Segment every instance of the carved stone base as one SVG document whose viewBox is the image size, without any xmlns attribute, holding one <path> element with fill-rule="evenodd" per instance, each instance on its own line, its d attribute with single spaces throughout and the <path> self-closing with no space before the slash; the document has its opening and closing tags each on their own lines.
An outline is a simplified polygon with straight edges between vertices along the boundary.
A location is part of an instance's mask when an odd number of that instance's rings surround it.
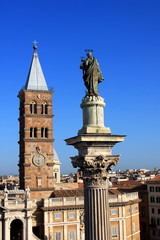
<svg viewBox="0 0 160 240">
<path fill-rule="evenodd" d="M 111 134 L 111 132 L 110 128 L 105 127 L 91 126 L 93 127 L 88 126 L 86 127 L 84 127 L 80 130 L 78 132 L 79 136 L 80 134 L 95 133 L 102 133 Z"/>
<path fill-rule="evenodd" d="M 106 104 L 105 105 L 104 100 L 102 97 L 98 96 L 85 96 L 82 101 L 81 107 L 83 110 L 83 128 L 80 130 L 79 130 L 78 134 L 97 133 L 106 133 L 110 134 L 111 133 L 110 128 L 106 128 L 104 125 L 104 108 Z"/>
</svg>

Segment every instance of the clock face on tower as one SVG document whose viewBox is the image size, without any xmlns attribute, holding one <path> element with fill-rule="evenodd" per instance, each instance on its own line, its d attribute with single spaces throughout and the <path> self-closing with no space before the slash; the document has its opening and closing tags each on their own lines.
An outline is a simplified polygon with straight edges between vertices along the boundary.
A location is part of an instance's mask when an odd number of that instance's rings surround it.
<svg viewBox="0 0 160 240">
<path fill-rule="evenodd" d="M 45 162 L 45 157 L 44 156 L 40 154 L 37 154 L 33 156 L 33 164 L 37 166 L 38 167 L 42 166 Z"/>
</svg>

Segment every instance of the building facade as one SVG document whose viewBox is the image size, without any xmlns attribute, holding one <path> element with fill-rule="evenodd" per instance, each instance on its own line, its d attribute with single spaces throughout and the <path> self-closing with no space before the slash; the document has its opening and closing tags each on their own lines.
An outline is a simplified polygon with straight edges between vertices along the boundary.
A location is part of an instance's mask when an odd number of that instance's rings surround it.
<svg viewBox="0 0 160 240">
<path fill-rule="evenodd" d="M 152 179 L 147 182 L 148 192 L 149 211 L 149 215 L 150 231 L 150 240 L 156 240 L 160 239 L 160 176 L 156 176 L 156 177 Z"/>
<path fill-rule="evenodd" d="M 37 199 L 30 198 L 30 190 L 26 188 L 26 191 L 21 190 L 17 190 L 14 192 L 3 190 L 4 199 L 0 199 L 0 240 L 8 240 L 12 239 L 21 240 L 43 239 L 48 240 L 84 240 L 84 202 L 83 189 L 71 190 L 57 190 L 53 191 L 53 197 L 39 200 Z M 140 240 L 139 217 L 139 202 L 138 193 L 124 193 L 112 187 L 109 191 L 109 198 L 110 230 L 110 239 L 125 240 Z M 16 194 L 16 198 L 12 196 Z"/>
</svg>

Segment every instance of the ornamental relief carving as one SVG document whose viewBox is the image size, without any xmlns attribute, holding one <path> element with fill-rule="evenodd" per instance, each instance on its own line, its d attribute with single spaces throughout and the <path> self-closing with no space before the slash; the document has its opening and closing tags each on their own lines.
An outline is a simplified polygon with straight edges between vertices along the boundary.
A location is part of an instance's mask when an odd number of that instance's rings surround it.
<svg viewBox="0 0 160 240">
<path fill-rule="evenodd" d="M 71 158 L 72 160 L 72 164 L 74 168 L 80 167 L 78 168 L 83 169 L 90 168 L 99 169 L 103 169 L 110 170 L 111 165 L 117 165 L 119 160 L 119 157 L 114 158 L 111 156 L 107 156 L 107 157 L 100 155 L 99 156 L 91 157 L 85 157 L 79 156 Z"/>
<path fill-rule="evenodd" d="M 81 176 L 86 184 L 97 185 L 106 185 L 106 183 L 108 172 L 110 169 L 112 165 L 117 165 L 119 160 L 119 157 L 115 157 L 111 155 L 112 156 L 108 156 L 98 155 L 100 156 L 91 157 L 87 156 L 85 157 L 79 156 L 71 158 L 72 160 L 72 164 L 74 168 L 79 168 L 79 172 Z"/>
</svg>

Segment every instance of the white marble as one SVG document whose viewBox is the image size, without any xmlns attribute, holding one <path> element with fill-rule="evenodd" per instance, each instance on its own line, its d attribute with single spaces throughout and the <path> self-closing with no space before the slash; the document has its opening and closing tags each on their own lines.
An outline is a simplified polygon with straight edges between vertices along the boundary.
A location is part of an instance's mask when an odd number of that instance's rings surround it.
<svg viewBox="0 0 160 240">
<path fill-rule="evenodd" d="M 83 110 L 83 126 L 81 130 L 80 129 L 79 134 L 92 133 L 111 133 L 110 128 L 105 127 L 104 124 L 104 108 L 106 104 L 104 103 L 104 99 L 99 96 L 98 97 L 92 96 L 86 96 L 82 101 L 81 107 Z"/>
</svg>

